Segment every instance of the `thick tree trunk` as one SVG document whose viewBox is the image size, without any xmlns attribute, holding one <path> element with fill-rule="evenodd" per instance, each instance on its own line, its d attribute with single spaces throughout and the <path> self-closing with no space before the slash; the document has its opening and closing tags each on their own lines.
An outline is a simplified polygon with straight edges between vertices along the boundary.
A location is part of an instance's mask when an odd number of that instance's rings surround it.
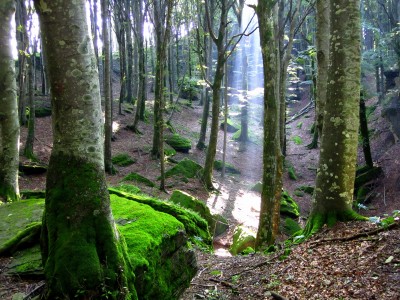
<svg viewBox="0 0 400 300">
<path fill-rule="evenodd" d="M 19 199 L 18 174 L 19 150 L 19 136 L 20 130 L 18 117 L 17 90 L 15 78 L 15 65 L 12 54 L 13 50 L 11 43 L 11 21 L 15 12 L 15 4 L 13 0 L 0 1 L 0 19 L 2 23 L 0 27 L 0 60 L 0 200 L 7 202 Z"/>
<path fill-rule="evenodd" d="M 331 22 L 330 51 L 330 66 L 328 74 L 327 99 L 325 106 L 322 133 L 320 160 L 317 175 L 313 209 L 305 229 L 306 235 L 316 232 L 326 223 L 330 226 L 338 220 L 344 220 L 358 218 L 352 207 L 358 140 L 359 115 L 360 79 L 360 0 L 331 0 L 330 13 Z"/>
<path fill-rule="evenodd" d="M 279 53 L 275 44 L 273 14 L 275 5 L 273 0 L 260 0 L 257 7 L 257 12 L 259 23 L 260 41 L 263 59 L 264 75 L 264 131 L 263 154 L 263 181 L 259 225 L 256 240 L 256 249 L 262 249 L 274 243 L 279 227 L 279 213 L 282 184 L 282 164 L 280 142 L 280 127 L 279 76 L 278 67 Z"/>
<path fill-rule="evenodd" d="M 104 297 L 104 290 L 111 299 L 130 299 L 136 296 L 133 284 L 132 272 L 124 250 L 122 237 L 117 232 L 111 212 L 104 170 L 104 141 L 102 113 L 97 68 L 86 20 L 85 1 L 49 1 L 35 0 L 35 6 L 39 16 L 44 48 L 52 92 L 53 145 L 47 177 L 45 210 L 42 229 L 42 255 L 47 284 L 44 299 L 99 299 Z"/>
</svg>

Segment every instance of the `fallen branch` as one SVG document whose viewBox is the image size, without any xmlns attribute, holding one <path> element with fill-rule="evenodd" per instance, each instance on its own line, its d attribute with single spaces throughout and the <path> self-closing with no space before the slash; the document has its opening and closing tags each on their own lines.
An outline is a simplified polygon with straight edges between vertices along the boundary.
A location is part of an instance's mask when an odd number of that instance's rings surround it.
<svg viewBox="0 0 400 300">
<path fill-rule="evenodd" d="M 215 278 L 209 278 L 209 280 L 214 282 L 219 283 L 224 286 L 232 289 L 235 290 L 238 288 L 234 287 L 236 286 L 226 281 L 217 279 Z"/>
<path fill-rule="evenodd" d="M 312 99 L 306 106 L 301 109 L 298 113 L 293 116 L 288 120 L 287 119 L 286 124 L 288 124 L 292 122 L 308 112 L 313 108 L 314 101 Z"/>
<path fill-rule="evenodd" d="M 358 233 L 350 236 L 341 237 L 335 238 L 331 238 L 319 240 L 312 242 L 309 243 L 310 247 L 314 247 L 322 243 L 340 241 L 349 241 L 357 239 L 362 237 L 366 237 L 377 234 L 380 232 L 395 228 L 396 227 L 400 225 L 400 222 L 395 222 L 393 223 L 383 227 L 381 227 L 365 232 Z"/>
</svg>

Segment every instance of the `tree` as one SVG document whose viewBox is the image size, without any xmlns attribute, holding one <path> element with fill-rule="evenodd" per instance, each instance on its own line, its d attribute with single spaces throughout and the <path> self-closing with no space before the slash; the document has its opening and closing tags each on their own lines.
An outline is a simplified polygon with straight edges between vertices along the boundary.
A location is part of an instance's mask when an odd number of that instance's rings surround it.
<svg viewBox="0 0 400 300">
<path fill-rule="evenodd" d="M 0 47 L 0 198 L 4 201 L 13 201 L 19 199 L 18 174 L 19 150 L 19 135 L 20 131 L 19 127 L 18 112 L 15 75 L 15 65 L 12 54 L 11 35 L 11 21 L 15 12 L 15 4 L 13 0 L 0 1 L 0 19 L 2 23 L 0 27 L 0 43 L 3 47 Z"/>
<path fill-rule="evenodd" d="M 105 116 L 105 141 L 104 148 L 105 170 L 107 173 L 112 174 L 114 170 L 112 162 L 112 153 L 111 149 L 112 131 L 113 116 L 112 107 L 111 82 L 111 60 L 110 33 L 109 26 L 110 28 L 109 15 L 109 0 L 101 0 L 101 15 L 102 21 L 103 43 L 103 69 L 104 71 L 103 76 L 103 80 L 104 100 L 105 106 L 104 110 Z"/>
<path fill-rule="evenodd" d="M 47 175 L 45 209 L 43 219 L 41 240 L 42 256 L 47 284 L 44 299 L 102 299 L 106 290 L 110 299 L 131 299 L 134 291 L 132 273 L 123 245 L 123 240 L 117 231 L 110 208 L 110 201 L 105 179 L 104 164 L 104 147 L 103 124 L 97 68 L 86 20 L 85 0 L 75 1 L 52 1 L 34 0 L 35 6 L 39 15 L 40 25 L 51 87 L 53 138 L 53 146 Z"/>
<path fill-rule="evenodd" d="M 168 45 L 171 27 L 171 17 L 174 0 L 156 0 L 152 2 L 153 16 L 152 23 L 153 21 L 156 37 L 156 52 L 157 56 L 156 63 L 155 88 L 154 113 L 154 130 L 153 141 L 152 156 L 156 158 L 160 158 L 160 166 L 161 172 L 160 189 L 165 191 L 164 160 L 164 141 L 163 134 L 164 124 L 162 112 L 163 112 L 164 100 L 164 79 L 165 65 Z"/>
<path fill-rule="evenodd" d="M 359 117 L 360 73 L 360 0 L 331 0 L 330 7 L 330 65 L 328 74 L 327 99 L 324 111 L 320 157 L 317 174 L 313 208 L 305 229 L 306 235 L 314 233 L 320 229 L 324 224 L 332 225 L 338 220 L 345 220 L 362 218 L 355 213 L 352 209 L 358 139 Z"/>
<path fill-rule="evenodd" d="M 274 14 L 276 17 L 276 1 L 272 0 L 260 0 L 256 8 L 259 25 L 261 52 L 262 52 L 264 73 L 264 126 L 263 149 L 263 180 L 259 223 L 256 241 L 256 249 L 264 248 L 274 243 L 279 227 L 279 220 L 280 202 L 282 186 L 282 158 L 280 140 L 280 116 L 279 93 L 279 53 L 276 46 L 276 18 L 274 21 Z"/>
</svg>

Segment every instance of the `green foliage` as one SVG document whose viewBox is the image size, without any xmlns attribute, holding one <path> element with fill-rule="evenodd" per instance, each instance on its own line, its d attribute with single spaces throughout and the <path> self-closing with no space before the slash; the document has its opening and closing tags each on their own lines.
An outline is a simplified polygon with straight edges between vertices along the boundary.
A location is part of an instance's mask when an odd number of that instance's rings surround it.
<svg viewBox="0 0 400 300">
<path fill-rule="evenodd" d="M 232 244 L 229 250 L 232 255 L 236 255 L 241 253 L 243 251 L 249 247 L 255 248 L 256 233 L 247 228 L 242 226 L 237 226 L 234 231 Z"/>
<path fill-rule="evenodd" d="M 199 90 L 198 89 L 198 83 L 199 79 L 193 78 L 189 78 L 185 77 L 179 80 L 178 79 L 178 84 L 181 89 L 180 93 L 180 97 L 185 99 L 192 100 L 196 100 L 197 94 Z"/>
<path fill-rule="evenodd" d="M 303 122 L 300 122 L 295 126 L 299 129 L 301 129 L 303 124 Z"/>
<path fill-rule="evenodd" d="M 299 136 L 294 136 L 293 138 L 292 136 L 292 141 L 297 145 L 302 145 L 303 143 L 303 141 L 301 137 Z"/>
<path fill-rule="evenodd" d="M 241 172 L 233 165 L 229 163 L 225 162 L 225 172 L 227 173 L 236 174 L 240 174 Z M 214 169 L 218 171 L 222 171 L 223 166 L 223 162 L 220 160 L 215 160 L 214 163 Z"/>
<path fill-rule="evenodd" d="M 137 173 L 133 172 L 124 177 L 122 181 L 134 181 L 136 182 L 145 184 L 147 186 L 151 187 L 155 187 L 155 183 L 143 176 Z"/>
<path fill-rule="evenodd" d="M 113 157 L 112 158 L 112 163 L 115 165 L 124 167 L 135 163 L 136 161 L 136 159 L 131 158 L 131 156 L 129 154 L 125 153 L 122 153 L 118 154 Z"/>
</svg>

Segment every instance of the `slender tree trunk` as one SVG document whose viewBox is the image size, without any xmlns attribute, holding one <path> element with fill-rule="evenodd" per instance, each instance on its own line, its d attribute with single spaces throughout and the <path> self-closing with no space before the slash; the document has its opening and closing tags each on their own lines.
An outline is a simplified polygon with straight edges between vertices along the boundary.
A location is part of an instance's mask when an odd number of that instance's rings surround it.
<svg viewBox="0 0 400 300">
<path fill-rule="evenodd" d="M 25 157 L 31 160 L 37 160 L 33 150 L 35 131 L 35 107 L 34 96 L 33 77 L 34 69 L 33 62 L 35 58 L 35 51 L 31 55 L 29 60 L 28 71 L 28 99 L 29 111 L 28 128 L 28 132 L 25 145 L 24 152 Z"/>
<path fill-rule="evenodd" d="M 315 190 L 313 208 L 305 229 L 305 235 L 312 234 L 317 231 L 326 223 L 331 226 L 338 220 L 345 220 L 359 218 L 352 209 L 352 205 L 357 154 L 359 119 L 360 75 L 360 0 L 331 0 L 330 11 L 331 31 L 330 40 L 330 65 L 328 75 L 327 98 L 324 111 L 321 145 L 321 150 Z"/>
<path fill-rule="evenodd" d="M 43 219 L 41 242 L 46 286 L 44 299 L 72 299 L 78 295 L 80 299 L 102 299 L 104 287 L 113 299 L 126 299 L 137 298 L 133 285 L 133 274 L 113 219 L 104 171 L 104 142 L 102 113 L 98 75 L 86 21 L 85 1 L 50 1 L 34 0 L 35 6 L 38 13 L 52 92 L 53 124 L 53 146 L 47 175 L 45 211 Z"/>
<path fill-rule="evenodd" d="M 111 75 L 110 48 L 110 33 L 109 29 L 110 25 L 109 20 L 109 0 L 101 0 L 101 15 L 102 21 L 103 43 L 103 47 L 104 51 L 103 56 L 103 67 L 104 65 L 103 83 L 104 99 L 105 107 L 104 112 L 105 110 L 105 134 L 104 153 L 105 171 L 111 175 L 114 171 L 112 161 L 111 141 L 112 139 L 112 125 L 113 121 L 112 110 L 111 82 Z"/>
<path fill-rule="evenodd" d="M 362 146 L 366 165 L 370 168 L 373 168 L 373 162 L 371 153 L 370 142 L 369 138 L 368 125 L 366 113 L 366 107 L 363 92 L 361 92 L 360 103 L 360 132 L 362 140 Z"/>
<path fill-rule="evenodd" d="M 260 41 L 263 59 L 264 75 L 264 131 L 263 154 L 263 183 L 259 224 L 256 240 L 256 249 L 262 249 L 274 243 L 279 227 L 279 213 L 282 183 L 282 163 L 280 143 L 280 120 L 279 83 L 279 53 L 276 46 L 276 39 L 274 36 L 274 10 L 276 14 L 276 7 L 273 0 L 262 0 L 258 2 L 257 12 L 259 23 Z"/>
<path fill-rule="evenodd" d="M 0 201 L 10 202 L 19 199 L 18 173 L 19 151 L 19 144 L 20 132 L 18 115 L 17 92 L 15 77 L 15 64 L 12 53 L 14 48 L 11 44 L 11 21 L 15 12 L 15 4 L 13 0 L 5 0 L 0 2 L 0 21 L 2 24 L 0 27 L 0 58 Z"/>
<path fill-rule="evenodd" d="M 126 101 L 133 104 L 133 88 L 132 90 L 133 84 L 133 50 L 132 31 L 131 20 L 129 12 L 130 12 L 130 8 L 131 0 L 125 0 L 125 16 L 124 23 L 126 38 L 126 65 L 127 63 L 126 70 Z"/>
</svg>

